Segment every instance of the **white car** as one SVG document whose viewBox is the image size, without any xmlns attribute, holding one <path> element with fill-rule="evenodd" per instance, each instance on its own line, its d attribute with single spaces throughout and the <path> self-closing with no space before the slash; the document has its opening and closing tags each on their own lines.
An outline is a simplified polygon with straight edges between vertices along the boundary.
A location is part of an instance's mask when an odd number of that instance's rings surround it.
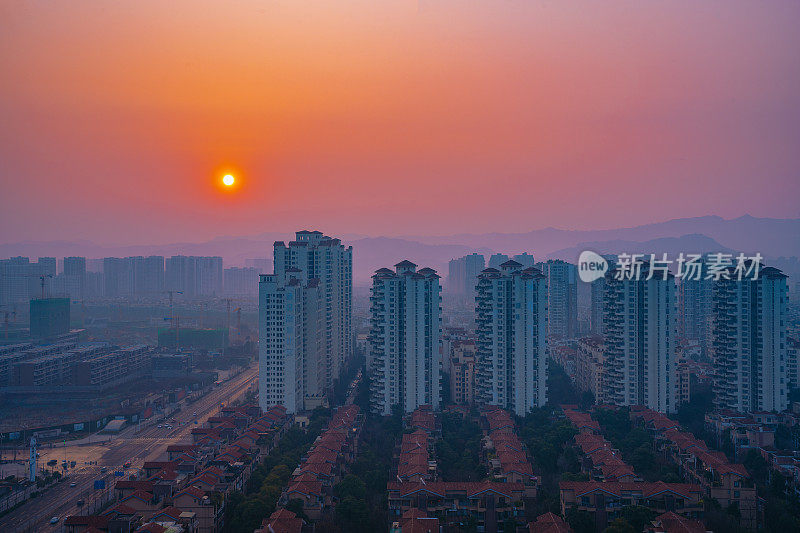
<svg viewBox="0 0 800 533">
<path fill-rule="evenodd" d="M 50 524 L 57 524 L 59 521 L 59 517 L 57 516 L 53 516 L 50 520 Z"/>
</svg>

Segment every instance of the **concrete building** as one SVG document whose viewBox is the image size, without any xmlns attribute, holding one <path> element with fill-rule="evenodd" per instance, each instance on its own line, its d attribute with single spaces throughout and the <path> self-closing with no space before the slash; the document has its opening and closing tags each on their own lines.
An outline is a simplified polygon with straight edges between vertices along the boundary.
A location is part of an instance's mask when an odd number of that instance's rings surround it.
<svg viewBox="0 0 800 533">
<path fill-rule="evenodd" d="M 274 405 L 283 405 L 289 413 L 295 413 L 304 409 L 304 388 L 308 385 L 304 379 L 304 369 L 306 365 L 316 368 L 319 354 L 311 352 L 317 345 L 316 334 L 312 335 L 307 326 L 306 319 L 316 324 L 318 303 L 318 287 L 306 287 L 296 278 L 289 278 L 286 283 L 278 283 L 276 274 L 261 274 L 259 285 L 259 382 L 260 405 L 265 410 Z M 307 313 L 306 306 L 314 307 L 312 313 Z"/>
<path fill-rule="evenodd" d="M 575 265 L 559 260 L 550 260 L 540 264 L 541 270 L 547 281 L 547 292 L 548 326 L 547 335 L 556 338 L 564 339 L 577 337 L 577 271 Z"/>
<path fill-rule="evenodd" d="M 164 291 L 165 285 L 165 260 L 163 256 L 152 256 L 144 257 L 138 256 L 132 258 L 134 274 L 134 294 L 138 296 L 154 296 L 159 295 Z"/>
<path fill-rule="evenodd" d="M 134 294 L 134 266 L 132 258 L 122 258 L 108 257 L 103 259 L 104 295 L 106 298 L 127 297 L 132 297 Z"/>
<path fill-rule="evenodd" d="M 603 335 L 603 329 L 604 296 L 605 288 L 605 278 L 602 277 L 590 283 L 590 317 L 589 330 L 592 335 Z M 613 268 L 617 260 L 617 255 L 611 254 L 606 254 L 602 256 L 607 262 L 609 270 Z"/>
<path fill-rule="evenodd" d="M 61 343 L 23 350 L 8 355 L 0 366 L 0 388 L 11 393 L 51 393 L 75 391 L 90 392 L 98 392 L 130 380 L 150 373 L 150 362 L 153 350 L 150 346 L 142 345 L 120 348 L 104 342 L 84 343 L 86 344 Z"/>
<path fill-rule="evenodd" d="M 645 272 L 637 279 L 617 279 L 617 268 L 606 273 L 604 296 L 604 365 L 598 402 L 622 406 L 643 405 L 660 412 L 673 412 L 676 407 L 676 356 L 677 344 L 676 289 L 674 276 L 668 273 L 665 280 L 660 274 L 647 281 Z"/>
<path fill-rule="evenodd" d="M 490 256 L 488 264 L 488 268 L 492 268 L 499 269 L 502 264 L 509 260 L 509 256 L 505 254 L 497 253 Z"/>
<path fill-rule="evenodd" d="M 800 338 L 794 337 L 787 337 L 787 390 L 790 391 L 794 389 L 800 388 Z"/>
<path fill-rule="evenodd" d="M 41 297 L 49 295 L 50 282 L 49 278 L 56 277 L 56 258 L 42 257 L 36 262 L 31 262 L 28 257 L 14 257 L 8 259 L 0 260 L 0 305 L 11 306 L 18 304 L 26 304 L 32 297 Z M 44 285 L 45 294 L 42 295 L 41 276 L 45 276 Z"/>
<path fill-rule="evenodd" d="M 416 265 L 409 261 L 403 261 L 395 265 L 395 271 L 385 268 L 379 269 L 373 277 L 371 296 L 371 327 L 369 339 L 374 371 L 371 387 L 371 400 L 373 411 L 388 416 L 394 405 L 401 405 L 405 413 L 411 412 L 421 405 L 429 405 L 438 410 L 440 402 L 441 340 L 441 299 L 439 277 L 434 270 L 428 268 L 416 269 Z"/>
<path fill-rule="evenodd" d="M 47 338 L 68 333 L 70 329 L 70 302 L 69 298 L 39 298 L 30 300 L 29 314 L 30 318 L 30 333 L 32 338 Z"/>
<path fill-rule="evenodd" d="M 545 278 L 540 271 L 532 267 L 524 269 L 516 261 L 507 261 L 501 265 L 501 270 L 490 268 L 483 271 L 479 278 L 476 310 L 477 340 L 476 402 L 480 404 L 497 405 L 522 416 L 534 407 L 545 405 L 547 396 L 546 383 L 546 311 L 547 307 Z"/>
<path fill-rule="evenodd" d="M 757 277 L 751 274 L 738 281 L 732 268 L 729 273 L 731 278 L 714 281 L 712 292 L 712 324 L 711 353 L 714 364 L 714 389 L 716 406 L 721 409 L 728 409 L 745 413 L 757 411 L 784 411 L 787 407 L 788 378 L 787 365 L 787 277 L 780 270 L 770 267 L 763 267 Z"/>
<path fill-rule="evenodd" d="M 352 248 L 343 246 L 340 240 L 328 237 L 317 231 L 301 231 L 296 233 L 296 240 L 287 244 L 278 240 L 274 245 L 274 274 L 260 274 L 259 289 L 259 336 L 260 404 L 264 410 L 281 403 L 291 414 L 315 405 L 320 405 L 339 377 L 344 364 L 353 353 L 352 318 Z"/>
<path fill-rule="evenodd" d="M 64 257 L 63 264 L 64 291 L 71 299 L 78 300 L 82 300 L 87 296 L 86 291 L 86 276 L 87 272 L 86 265 L 86 257 Z"/>
<path fill-rule="evenodd" d="M 465 298 L 472 301 L 475 296 L 475 287 L 477 284 L 477 278 L 480 273 L 485 267 L 485 259 L 483 255 L 475 253 L 456 259 L 450 261 L 448 267 L 448 273 L 447 288 L 449 293 L 455 296 Z"/>
<path fill-rule="evenodd" d="M 602 336 L 591 336 L 578 339 L 576 346 L 575 377 L 576 386 L 582 391 L 587 391 L 592 393 L 596 399 L 599 398 L 602 387 L 602 377 L 605 360 L 604 355 L 604 346 Z"/>
<path fill-rule="evenodd" d="M 536 262 L 534 256 L 525 252 L 520 254 L 514 255 L 512 259 L 517 262 L 521 264 L 523 268 L 534 267 L 536 266 Z"/>
<path fill-rule="evenodd" d="M 475 376 L 476 356 L 477 346 L 474 340 L 466 341 L 455 341 L 451 343 L 451 348 L 449 354 L 450 398 L 453 403 L 463 405 L 472 405 L 475 400 L 474 390 L 475 386 Z"/>
<path fill-rule="evenodd" d="M 109 298 L 120 297 L 157 296 L 161 294 L 165 288 L 165 262 L 163 256 L 133 256 L 122 258 L 108 257 L 103 260 L 104 295 Z"/>
<path fill-rule="evenodd" d="M 214 257 L 195 257 L 196 273 L 195 279 L 196 283 L 196 288 L 195 292 L 196 296 L 221 296 L 223 293 L 223 261 L 221 257 L 214 256 Z"/>
<path fill-rule="evenodd" d="M 301 283 L 306 284 L 313 279 L 318 280 L 319 297 L 323 315 L 324 343 L 324 352 L 322 376 L 325 390 L 330 389 L 339 377 L 345 362 L 353 355 L 354 343 L 352 323 L 352 247 L 343 245 L 339 239 L 326 236 L 318 231 L 297 231 L 295 240 L 288 243 L 278 241 L 274 243 L 274 273 L 279 284 L 285 284 L 288 277 L 296 277 Z"/>
<path fill-rule="evenodd" d="M 182 291 L 186 298 L 214 296 L 221 296 L 223 292 L 223 262 L 221 257 L 187 256 L 173 256 L 165 260 L 165 286 L 167 290 Z"/>
<path fill-rule="evenodd" d="M 249 267 L 232 267 L 224 269 L 224 293 L 229 296 L 255 296 L 258 294 L 259 272 L 259 268 Z"/>
<path fill-rule="evenodd" d="M 702 279 L 681 279 L 679 285 L 678 305 L 679 309 L 679 335 L 685 340 L 698 342 L 704 355 L 707 353 L 709 339 L 711 334 L 712 282 L 703 275 Z"/>
</svg>

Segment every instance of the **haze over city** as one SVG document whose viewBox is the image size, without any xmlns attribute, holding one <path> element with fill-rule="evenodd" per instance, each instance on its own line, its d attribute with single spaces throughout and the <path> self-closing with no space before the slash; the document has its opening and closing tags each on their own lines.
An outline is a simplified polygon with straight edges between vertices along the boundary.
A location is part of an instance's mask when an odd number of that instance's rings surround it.
<svg viewBox="0 0 800 533">
<path fill-rule="evenodd" d="M 0 533 L 786 533 L 800 530 L 800 3 L 796 1 L 583 0 L 193 0 L 52 0 L 0 4 L 0 495 Z"/>
<path fill-rule="evenodd" d="M 385 2 L 159 2 L 120 3 L 99 7 L 93 2 L 29 3 L 1 8 L 0 70 L 7 81 L 0 88 L 2 191 L 0 198 L 0 242 L 83 238 L 105 244 L 162 244 L 265 231 L 291 232 L 297 227 L 324 227 L 328 232 L 388 235 L 517 232 L 541 228 L 608 229 L 703 215 L 797 218 L 800 71 L 797 2 L 776 1 L 767 9 L 753 2 L 462 2 L 405 0 Z M 217 180 L 228 171 L 238 175 L 240 186 L 233 194 L 219 189 Z"/>
</svg>

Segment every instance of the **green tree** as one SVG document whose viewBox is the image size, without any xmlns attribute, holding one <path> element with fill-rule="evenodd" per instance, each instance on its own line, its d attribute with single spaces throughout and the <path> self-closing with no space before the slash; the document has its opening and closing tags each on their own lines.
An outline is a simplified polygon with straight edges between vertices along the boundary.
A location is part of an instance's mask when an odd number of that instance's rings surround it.
<svg viewBox="0 0 800 533">
<path fill-rule="evenodd" d="M 602 533 L 637 533 L 633 526 L 627 521 L 623 518 L 616 518 Z"/>
<path fill-rule="evenodd" d="M 595 533 L 595 523 L 590 513 L 572 508 L 567 510 L 565 517 L 566 522 L 568 523 L 575 533 Z"/>
<path fill-rule="evenodd" d="M 334 487 L 334 492 L 338 498 L 342 499 L 349 496 L 357 500 L 365 500 L 366 486 L 364 482 L 354 475 L 349 474 L 344 477 L 344 479 Z"/>
<path fill-rule="evenodd" d="M 634 505 L 623 507 L 620 513 L 621 517 L 629 523 L 637 533 L 643 531 L 644 527 L 648 524 L 655 518 L 656 514 L 648 508 L 643 506 Z"/>
<path fill-rule="evenodd" d="M 356 533 L 363 532 L 367 533 L 373 530 L 369 516 L 369 510 L 365 501 L 356 499 L 351 496 L 346 496 L 338 502 L 335 509 L 336 521 L 341 526 L 344 531 L 351 531 Z"/>
</svg>

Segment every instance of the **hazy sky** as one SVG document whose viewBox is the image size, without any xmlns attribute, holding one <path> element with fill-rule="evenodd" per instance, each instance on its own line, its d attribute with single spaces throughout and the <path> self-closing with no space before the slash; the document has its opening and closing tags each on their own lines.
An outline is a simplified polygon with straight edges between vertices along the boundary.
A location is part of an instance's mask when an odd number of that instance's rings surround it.
<svg viewBox="0 0 800 533">
<path fill-rule="evenodd" d="M 31 239 L 88 239 L 103 243 L 157 243 L 312 227 L 331 233 L 392 234 L 521 231 L 543 227 L 604 228 L 696 215 L 799 217 L 800 209 L 800 1 L 435 1 L 115 1 L 4 1 L 0 6 L 0 243 Z M 232 170 L 239 180 L 235 191 L 222 191 L 218 185 L 222 172 Z"/>
</svg>

